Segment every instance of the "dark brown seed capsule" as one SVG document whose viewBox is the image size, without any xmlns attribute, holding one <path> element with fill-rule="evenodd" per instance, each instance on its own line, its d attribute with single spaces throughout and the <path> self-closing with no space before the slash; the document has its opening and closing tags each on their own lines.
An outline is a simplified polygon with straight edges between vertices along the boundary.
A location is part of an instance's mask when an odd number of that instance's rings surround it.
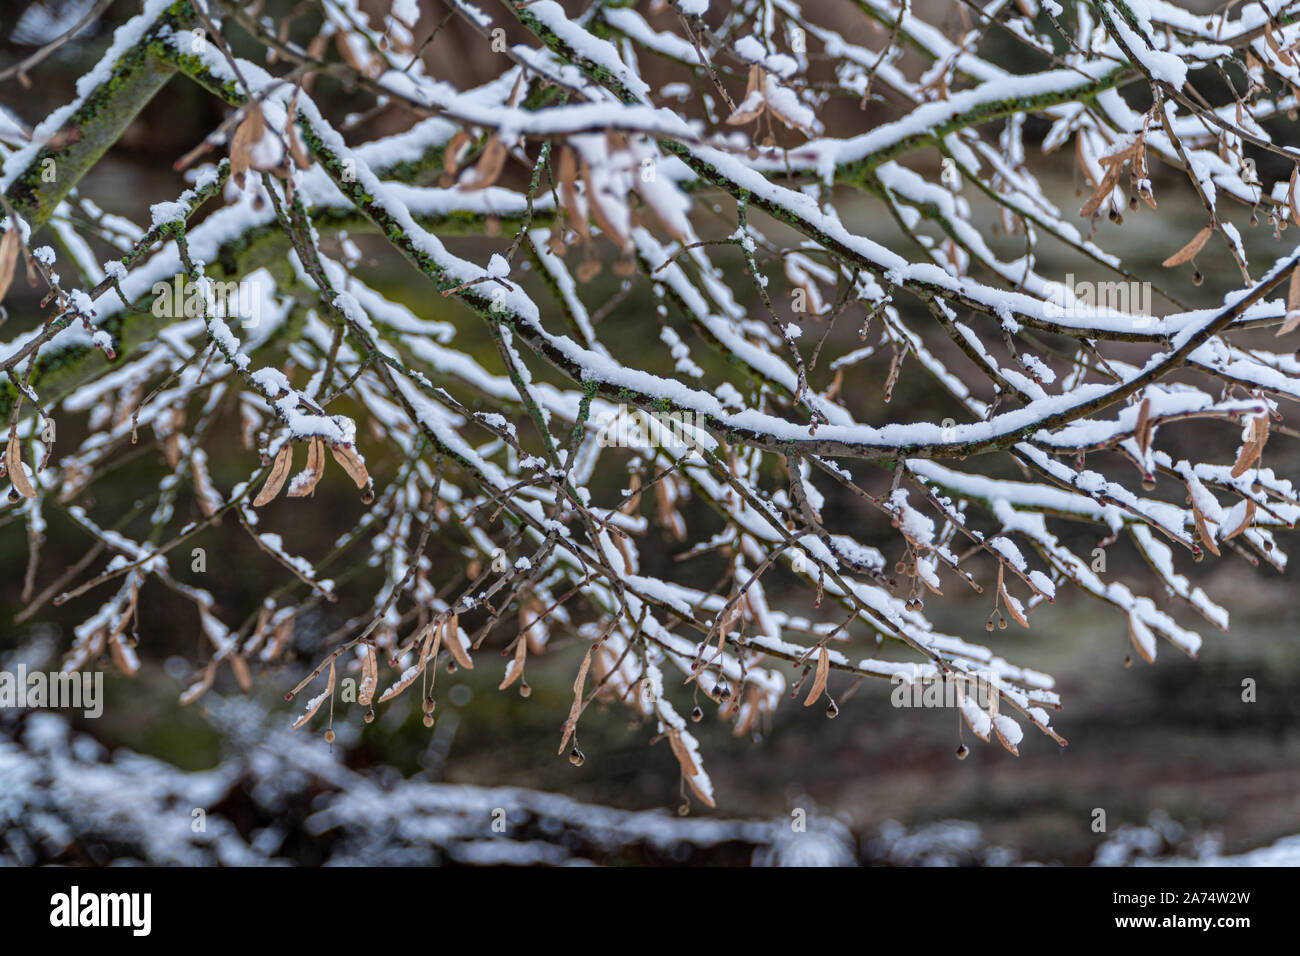
<svg viewBox="0 0 1300 956">
<path fill-rule="evenodd" d="M 839 713 L 839 709 L 836 703 L 833 700 L 829 705 L 826 711 L 826 714 L 829 719 L 833 719 L 837 717 Z"/>
<path fill-rule="evenodd" d="M 698 705 L 693 708 L 691 715 L 691 720 L 698 723 L 703 717 L 703 711 Z"/>
<path fill-rule="evenodd" d="M 327 743 L 332 743 L 335 739 L 335 732 L 331 729 L 327 729 L 324 734 L 324 738 Z"/>
<path fill-rule="evenodd" d="M 1194 272 L 1193 278 L 1193 282 L 1195 286 L 1201 286 L 1204 280 L 1203 274 L 1198 270 Z"/>
<path fill-rule="evenodd" d="M 963 744 L 957 748 L 956 753 L 957 760 L 965 760 L 969 753 L 969 748 Z"/>
<path fill-rule="evenodd" d="M 571 749 L 569 756 L 569 759 L 572 765 L 576 767 L 581 767 L 585 762 L 585 756 L 576 746 Z"/>
</svg>

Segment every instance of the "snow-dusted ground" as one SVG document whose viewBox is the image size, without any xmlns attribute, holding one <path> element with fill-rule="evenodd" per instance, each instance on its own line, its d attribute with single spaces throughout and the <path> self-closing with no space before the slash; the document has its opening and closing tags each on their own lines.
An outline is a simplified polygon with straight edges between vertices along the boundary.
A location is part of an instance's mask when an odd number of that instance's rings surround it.
<svg viewBox="0 0 1300 956">
<path fill-rule="evenodd" d="M 1300 835 L 1283 838 L 1271 846 L 1262 848 L 1235 856 L 1216 856 L 1198 860 L 1169 859 L 1151 862 L 1160 865 L 1188 865 L 1217 867 L 1221 866 L 1274 867 L 1289 867 L 1300 866 Z"/>
<path fill-rule="evenodd" d="M 187 773 L 159 760 L 120 749 L 111 753 L 54 713 L 0 714 L 0 866 L 61 862 L 174 865 L 288 865 L 319 862 L 334 865 L 583 865 L 595 863 L 724 863 L 766 866 L 996 866 L 1023 863 L 1015 849 L 985 844 L 978 825 L 948 820 L 910 830 L 891 820 L 860 841 L 837 819 L 809 817 L 805 831 L 796 832 L 790 820 L 681 819 L 665 811 L 633 812 L 585 804 L 565 796 L 524 789 L 462 786 L 351 771 L 319 740 L 267 729 L 264 710 L 248 701 L 211 699 L 211 717 L 225 734 L 226 755 L 214 770 Z M 1186 845 L 1179 825 L 1156 813 L 1145 827 L 1122 826 L 1099 850 L 1094 865 L 1292 866 L 1300 864 L 1300 835 L 1240 856 L 1224 857 L 1212 836 L 1194 839 L 1193 858 L 1169 857 L 1169 847 Z"/>
<path fill-rule="evenodd" d="M 156 759 L 120 749 L 111 753 L 59 715 L 35 712 L 22 721 L 5 714 L 0 734 L 0 865 L 24 865 L 56 861 L 169 865 L 282 865 L 312 861 L 336 865 L 538 864 L 579 865 L 610 860 L 683 863 L 701 860 L 769 865 L 852 865 L 855 853 L 848 829 L 832 820 L 810 820 L 806 832 L 793 833 L 789 821 L 680 819 L 666 811 L 632 812 L 584 804 L 567 797 L 520 788 L 486 788 L 397 779 L 351 771 L 320 741 L 266 729 L 265 712 L 250 702 L 210 699 L 211 717 L 225 733 L 228 753 L 214 770 L 188 773 Z"/>
<path fill-rule="evenodd" d="M 1285 838 L 1268 847 L 1231 857 L 1217 857 L 1199 861 L 1197 865 L 1213 866 L 1300 866 L 1300 835 Z"/>
</svg>

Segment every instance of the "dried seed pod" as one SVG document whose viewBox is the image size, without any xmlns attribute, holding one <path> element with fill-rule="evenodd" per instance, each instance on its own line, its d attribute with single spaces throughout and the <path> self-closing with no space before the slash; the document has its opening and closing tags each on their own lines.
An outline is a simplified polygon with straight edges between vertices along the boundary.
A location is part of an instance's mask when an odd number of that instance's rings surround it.
<svg viewBox="0 0 1300 956">
<path fill-rule="evenodd" d="M 15 492 L 22 497 L 30 499 L 35 497 L 36 493 L 26 475 L 19 441 L 15 432 L 9 438 L 6 454 L 6 471 Z M 18 498 L 11 496 L 12 501 Z"/>
<path fill-rule="evenodd" d="M 1162 267 L 1174 267 L 1190 261 L 1198 254 L 1208 241 L 1213 232 L 1212 226 L 1205 226 L 1182 248 L 1162 262 Z"/>
<path fill-rule="evenodd" d="M 804 706 L 812 706 L 825 690 L 829 673 L 829 651 L 824 645 L 818 648 L 818 656 L 815 674 L 813 683 L 805 700 Z"/>
<path fill-rule="evenodd" d="M 285 442 L 277 454 L 271 472 L 261 490 L 253 502 L 253 507 L 259 507 L 268 503 L 278 495 L 284 484 L 292 467 L 292 448 L 290 442 Z"/>
</svg>

